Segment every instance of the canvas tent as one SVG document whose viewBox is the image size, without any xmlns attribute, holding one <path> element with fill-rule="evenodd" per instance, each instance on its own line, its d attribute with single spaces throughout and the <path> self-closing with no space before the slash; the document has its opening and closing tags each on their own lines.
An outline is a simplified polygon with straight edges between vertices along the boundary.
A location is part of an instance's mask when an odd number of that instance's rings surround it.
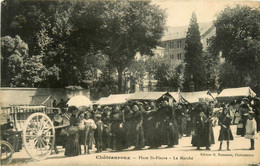
<svg viewBox="0 0 260 166">
<path fill-rule="evenodd" d="M 95 105 L 104 105 L 102 104 L 106 103 L 106 101 L 108 97 L 103 97 L 101 98 L 97 101 L 93 104 Z"/>
<path fill-rule="evenodd" d="M 181 92 L 181 95 L 183 99 L 189 103 L 197 103 L 199 102 L 199 98 L 202 98 L 207 99 L 213 101 L 214 101 L 214 100 L 213 96 L 211 96 L 209 91 L 207 91 L 209 90 L 205 91 L 189 92 Z"/>
<path fill-rule="evenodd" d="M 123 104 L 128 101 L 128 98 L 134 94 L 111 94 L 110 96 L 102 98 L 95 103 L 95 104 L 102 105 L 110 105 L 119 104 Z"/>
<path fill-rule="evenodd" d="M 183 98 L 180 92 L 168 92 L 177 103 L 181 103 L 185 102 L 183 99 Z"/>
<path fill-rule="evenodd" d="M 137 92 L 135 93 L 127 99 L 130 100 L 145 100 L 152 101 L 157 100 L 165 95 L 169 94 L 166 92 Z"/>
<path fill-rule="evenodd" d="M 217 100 L 221 102 L 228 101 L 230 101 L 240 99 L 244 97 L 255 97 L 256 95 L 250 87 L 241 87 L 239 88 L 231 88 L 225 89 L 217 96 Z"/>
</svg>

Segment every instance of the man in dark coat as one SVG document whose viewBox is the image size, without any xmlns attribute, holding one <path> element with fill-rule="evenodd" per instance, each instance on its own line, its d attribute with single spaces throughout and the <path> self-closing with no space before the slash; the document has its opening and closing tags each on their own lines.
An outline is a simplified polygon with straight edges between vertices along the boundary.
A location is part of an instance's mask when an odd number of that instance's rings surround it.
<svg viewBox="0 0 260 166">
<path fill-rule="evenodd" d="M 195 145 L 199 151 L 200 149 L 200 147 L 206 147 L 206 150 L 210 150 L 210 146 L 215 143 L 214 139 L 214 135 L 212 127 L 212 122 L 211 118 L 213 111 L 207 104 L 204 99 L 200 99 L 200 103 L 194 108 L 195 116 L 195 134 L 192 139 L 192 143 L 194 147 Z"/>
</svg>

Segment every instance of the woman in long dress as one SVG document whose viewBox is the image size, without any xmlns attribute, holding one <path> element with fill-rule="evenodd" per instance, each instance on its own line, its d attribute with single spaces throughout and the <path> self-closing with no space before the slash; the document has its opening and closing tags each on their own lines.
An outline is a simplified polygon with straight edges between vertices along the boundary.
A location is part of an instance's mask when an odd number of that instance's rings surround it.
<svg viewBox="0 0 260 166">
<path fill-rule="evenodd" d="M 79 143 L 79 135 L 78 131 L 74 132 L 69 132 L 69 134 L 65 148 L 65 156 L 69 156 L 68 157 L 72 156 L 76 156 L 81 154 L 80 144 Z M 72 112 L 72 114 L 70 118 L 70 128 L 71 126 L 78 127 L 79 120 L 78 119 L 76 116 L 78 109 L 75 107 L 73 106 L 69 108 Z"/>
</svg>

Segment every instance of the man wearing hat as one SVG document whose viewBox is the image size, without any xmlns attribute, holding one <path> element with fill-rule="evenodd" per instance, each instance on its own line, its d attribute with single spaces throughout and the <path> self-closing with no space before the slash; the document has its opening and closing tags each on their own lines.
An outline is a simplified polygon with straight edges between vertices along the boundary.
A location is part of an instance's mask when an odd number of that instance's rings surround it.
<svg viewBox="0 0 260 166">
<path fill-rule="evenodd" d="M 243 138 L 244 136 L 246 131 L 245 131 L 246 129 L 245 128 L 248 117 L 248 112 L 249 112 L 251 107 L 249 105 L 249 99 L 245 97 L 245 98 L 242 99 L 242 102 L 239 108 L 239 111 L 241 115 L 241 119 L 240 124 L 241 122 L 243 126 L 242 127 L 241 133 L 237 133 L 237 134 L 242 136 Z"/>
</svg>

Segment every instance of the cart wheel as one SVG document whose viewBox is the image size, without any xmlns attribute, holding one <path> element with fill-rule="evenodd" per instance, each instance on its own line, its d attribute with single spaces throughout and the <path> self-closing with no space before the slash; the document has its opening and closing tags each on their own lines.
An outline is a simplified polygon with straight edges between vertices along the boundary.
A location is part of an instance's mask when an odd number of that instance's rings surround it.
<svg viewBox="0 0 260 166">
<path fill-rule="evenodd" d="M 26 121 L 23 131 L 23 143 L 26 151 L 31 158 L 38 160 L 44 159 L 49 155 L 50 155 L 52 150 L 54 146 L 55 138 L 55 130 L 52 122 L 48 116 L 46 114 L 42 113 L 35 113 L 31 115 L 30 115 Z"/>
<path fill-rule="evenodd" d="M 13 146 L 9 143 L 5 141 L 0 140 L 0 150 L 1 148 L 0 154 L 1 158 L 0 159 L 1 165 L 6 165 L 10 164 L 11 160 L 12 162 L 12 158 L 14 151 Z"/>
</svg>

